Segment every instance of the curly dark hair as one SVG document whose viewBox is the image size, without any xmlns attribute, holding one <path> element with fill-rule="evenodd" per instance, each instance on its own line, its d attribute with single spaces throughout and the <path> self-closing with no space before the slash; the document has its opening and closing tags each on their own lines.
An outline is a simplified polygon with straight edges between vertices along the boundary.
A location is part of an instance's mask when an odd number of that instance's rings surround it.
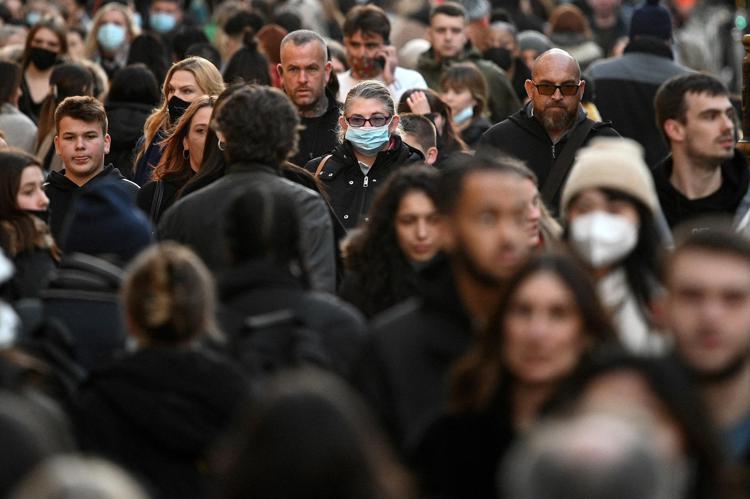
<svg viewBox="0 0 750 499">
<path fill-rule="evenodd" d="M 361 286 L 359 290 L 364 298 L 363 303 L 355 303 L 365 315 L 369 317 L 409 297 L 416 288 L 416 273 L 399 246 L 395 228 L 395 217 L 402 199 L 409 193 L 416 191 L 426 194 L 437 205 L 437 171 L 428 167 L 416 166 L 402 169 L 391 175 L 376 197 L 369 212 L 369 221 L 351 241 L 347 252 L 346 261 L 347 268 L 361 277 Z"/>
<path fill-rule="evenodd" d="M 256 85 L 249 85 L 235 92 L 216 108 L 212 126 L 224 135 L 226 142 L 224 155 L 229 165 L 239 161 L 278 165 L 296 151 L 300 120 L 296 109 L 286 95 L 278 89 Z"/>
</svg>

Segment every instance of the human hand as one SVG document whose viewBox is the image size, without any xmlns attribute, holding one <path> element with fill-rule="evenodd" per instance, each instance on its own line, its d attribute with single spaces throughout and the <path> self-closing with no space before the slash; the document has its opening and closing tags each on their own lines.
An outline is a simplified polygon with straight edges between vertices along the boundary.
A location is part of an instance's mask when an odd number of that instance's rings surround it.
<svg viewBox="0 0 750 499">
<path fill-rule="evenodd" d="M 423 91 L 415 91 L 410 94 L 406 101 L 412 113 L 425 115 L 431 113 L 431 108 L 426 96 Z"/>
<path fill-rule="evenodd" d="M 395 69 L 398 65 L 398 58 L 396 48 L 391 45 L 385 45 L 377 52 L 377 57 L 382 59 L 385 62 L 383 66 L 383 78 L 386 85 L 391 85 L 395 80 Z"/>
</svg>

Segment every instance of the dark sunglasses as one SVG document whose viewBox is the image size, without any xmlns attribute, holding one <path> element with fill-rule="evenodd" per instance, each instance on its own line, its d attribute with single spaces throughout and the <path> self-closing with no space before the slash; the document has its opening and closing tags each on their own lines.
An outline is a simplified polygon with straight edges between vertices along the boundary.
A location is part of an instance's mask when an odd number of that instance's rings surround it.
<svg viewBox="0 0 750 499">
<path fill-rule="evenodd" d="M 555 91 L 559 89 L 563 96 L 570 96 L 575 95 L 579 88 L 582 82 L 579 81 L 578 83 L 567 83 L 559 85 L 548 83 L 539 83 L 539 84 L 532 82 L 535 86 L 540 94 L 546 96 L 550 96 L 555 94 Z"/>
<path fill-rule="evenodd" d="M 362 127 L 368 122 L 372 127 L 381 127 L 387 124 L 390 120 L 391 116 L 376 115 L 372 116 L 368 119 L 358 115 L 354 115 L 345 119 L 350 126 L 357 128 Z"/>
</svg>

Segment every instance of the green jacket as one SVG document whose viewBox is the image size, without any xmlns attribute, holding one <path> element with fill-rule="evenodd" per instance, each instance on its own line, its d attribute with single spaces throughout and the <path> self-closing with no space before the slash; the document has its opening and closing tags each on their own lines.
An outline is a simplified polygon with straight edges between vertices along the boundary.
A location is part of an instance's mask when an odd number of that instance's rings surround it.
<svg viewBox="0 0 750 499">
<path fill-rule="evenodd" d="M 421 73 L 429 87 L 440 92 L 440 79 L 444 68 L 456 62 L 470 62 L 476 65 L 485 77 L 488 85 L 489 97 L 488 105 L 491 121 L 495 123 L 502 121 L 522 107 L 505 72 L 492 62 L 482 59 L 480 53 L 473 49 L 466 50 L 461 58 L 438 62 L 434 55 L 432 47 L 418 58 L 417 70 Z"/>
</svg>

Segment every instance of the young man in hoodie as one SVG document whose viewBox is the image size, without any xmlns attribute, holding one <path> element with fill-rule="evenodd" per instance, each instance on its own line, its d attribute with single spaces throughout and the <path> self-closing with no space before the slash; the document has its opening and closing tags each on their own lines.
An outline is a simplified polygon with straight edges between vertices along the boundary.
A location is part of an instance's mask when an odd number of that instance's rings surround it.
<svg viewBox="0 0 750 499">
<path fill-rule="evenodd" d="M 107 131 L 108 125 L 107 118 L 103 105 L 97 99 L 87 96 L 68 97 L 59 105 L 55 113 L 56 134 L 54 138 L 56 153 L 61 157 L 64 167 L 60 172 L 52 172 L 44 188 L 50 200 L 50 226 L 53 237 L 57 240 L 61 234 L 63 222 L 76 194 L 89 183 L 101 178 L 112 176 L 123 182 L 123 188 L 135 199 L 138 190 L 138 186 L 124 178 L 119 171 L 111 165 L 104 167 L 104 157 L 109 151 L 111 139 Z"/>
<path fill-rule="evenodd" d="M 660 87 L 655 98 L 655 106 L 657 125 L 668 143 L 671 154 L 653 169 L 655 183 L 659 200 L 670 228 L 700 216 L 717 215 L 733 216 L 738 230 L 748 225 L 747 217 L 750 206 L 750 175 L 745 158 L 735 147 L 735 111 L 729 99 L 726 87 L 714 77 L 696 73 L 676 77 L 669 80 Z M 702 228 L 699 223 L 692 228 Z"/>
</svg>

